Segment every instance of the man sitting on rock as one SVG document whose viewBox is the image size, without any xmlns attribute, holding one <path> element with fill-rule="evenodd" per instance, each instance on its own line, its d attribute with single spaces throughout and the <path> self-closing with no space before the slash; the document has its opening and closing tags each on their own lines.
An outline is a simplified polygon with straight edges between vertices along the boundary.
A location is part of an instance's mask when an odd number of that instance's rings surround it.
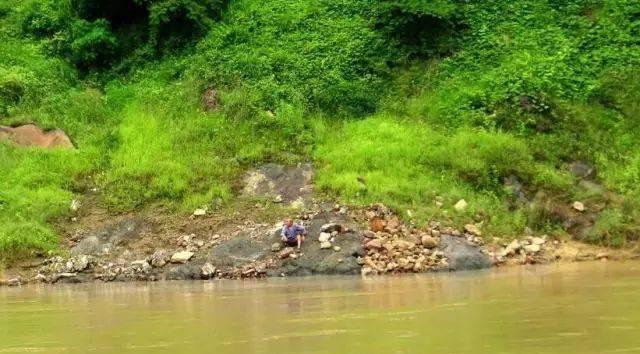
<svg viewBox="0 0 640 354">
<path fill-rule="evenodd" d="M 303 241 L 304 242 L 307 232 L 304 227 L 294 223 L 292 219 L 287 219 L 282 229 L 281 236 L 284 243 L 288 246 L 296 246 L 299 250 Z"/>
</svg>

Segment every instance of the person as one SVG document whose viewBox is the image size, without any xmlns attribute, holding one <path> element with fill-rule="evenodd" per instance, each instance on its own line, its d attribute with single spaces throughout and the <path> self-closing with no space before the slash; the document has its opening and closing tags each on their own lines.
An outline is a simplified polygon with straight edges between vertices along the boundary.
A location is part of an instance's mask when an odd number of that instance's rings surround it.
<svg viewBox="0 0 640 354">
<path fill-rule="evenodd" d="M 284 224 L 282 229 L 281 236 L 283 242 L 288 246 L 296 246 L 299 250 L 303 241 L 304 242 L 307 232 L 304 227 L 294 223 L 292 219 L 287 219 Z"/>
</svg>

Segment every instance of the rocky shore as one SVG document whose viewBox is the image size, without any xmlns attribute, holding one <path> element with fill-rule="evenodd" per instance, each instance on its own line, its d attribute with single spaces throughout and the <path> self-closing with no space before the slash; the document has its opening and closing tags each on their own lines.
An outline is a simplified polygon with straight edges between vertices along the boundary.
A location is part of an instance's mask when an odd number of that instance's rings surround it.
<svg viewBox="0 0 640 354">
<path fill-rule="evenodd" d="M 421 227 L 402 221 L 390 208 L 380 203 L 364 208 L 351 208 L 347 206 L 315 201 L 313 197 L 313 168 L 309 165 L 290 167 L 268 164 L 247 173 L 243 193 L 246 200 L 255 203 L 254 207 L 234 206 L 232 215 L 209 211 L 205 208 L 195 210 L 189 218 L 168 213 L 160 216 L 156 213 L 113 216 L 101 210 L 88 210 L 81 202 L 74 200 L 71 206 L 76 216 L 71 217 L 64 231 L 67 252 L 57 256 L 37 259 L 14 267 L 0 278 L 0 285 L 16 286 L 29 283 L 77 283 L 93 281 L 134 281 L 231 279 L 319 275 L 372 275 L 472 270 L 508 265 L 590 260 L 614 258 L 607 250 L 569 241 L 554 240 L 546 236 L 526 236 L 508 240 L 489 238 L 482 234 L 482 224 L 467 224 L 460 230 L 432 221 Z M 281 219 L 294 216 L 308 231 L 308 237 L 301 250 L 283 246 L 280 240 Z M 267 216 L 265 210 L 274 207 L 280 214 Z M 460 199 L 453 208 L 466 208 L 466 202 Z"/>
<path fill-rule="evenodd" d="M 147 250 L 145 255 L 138 255 L 127 247 L 139 236 L 139 224 L 134 220 L 127 220 L 90 234 L 71 248 L 68 257 L 56 256 L 23 266 L 19 275 L 0 281 L 2 285 L 14 286 L 30 283 L 78 283 L 92 281 L 137 281 L 259 278 L 263 277 L 346 274 L 368 276 L 383 274 L 416 273 L 483 269 L 503 265 L 545 263 L 560 260 L 608 259 L 609 254 L 588 252 L 581 255 L 568 253 L 566 243 L 552 240 L 545 236 L 539 237 L 529 236 L 507 242 L 497 238 L 487 243 L 477 225 L 469 224 L 461 230 L 442 226 L 435 221 L 422 228 L 405 224 L 388 208 L 380 203 L 363 209 L 352 209 L 338 205 L 322 208 L 317 211 L 297 215 L 309 234 L 301 250 L 283 246 L 279 240 L 281 225 L 254 224 L 239 226 L 239 232 L 231 237 L 219 235 L 204 237 L 194 234 L 181 235 L 172 242 L 172 248 Z"/>
</svg>

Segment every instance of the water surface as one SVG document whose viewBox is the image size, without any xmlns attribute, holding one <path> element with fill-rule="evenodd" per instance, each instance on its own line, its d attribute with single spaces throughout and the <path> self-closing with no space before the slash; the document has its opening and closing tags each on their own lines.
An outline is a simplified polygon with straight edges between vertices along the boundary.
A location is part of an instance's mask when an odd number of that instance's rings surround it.
<svg viewBox="0 0 640 354">
<path fill-rule="evenodd" d="M 358 277 L 339 277 L 245 281 L 175 282 L 148 284 L 101 284 L 21 287 L 0 289 L 0 353 L 175 353 L 180 354 L 203 353 L 331 353 L 457 353 L 511 353 L 516 354 L 539 353 L 578 354 L 601 353 L 640 353 L 640 263 L 603 262 L 494 270 L 479 272 L 362 279 Z"/>
</svg>

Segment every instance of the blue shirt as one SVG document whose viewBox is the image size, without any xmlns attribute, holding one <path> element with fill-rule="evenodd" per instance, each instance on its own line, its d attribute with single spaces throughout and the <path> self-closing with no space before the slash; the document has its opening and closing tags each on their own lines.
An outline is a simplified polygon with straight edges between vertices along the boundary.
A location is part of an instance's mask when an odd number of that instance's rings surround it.
<svg viewBox="0 0 640 354">
<path fill-rule="evenodd" d="M 303 227 L 296 224 L 294 224 L 290 227 L 289 227 L 285 224 L 282 229 L 281 235 L 286 237 L 288 241 L 296 241 L 298 235 L 301 235 L 306 233 L 306 231 Z"/>
</svg>

